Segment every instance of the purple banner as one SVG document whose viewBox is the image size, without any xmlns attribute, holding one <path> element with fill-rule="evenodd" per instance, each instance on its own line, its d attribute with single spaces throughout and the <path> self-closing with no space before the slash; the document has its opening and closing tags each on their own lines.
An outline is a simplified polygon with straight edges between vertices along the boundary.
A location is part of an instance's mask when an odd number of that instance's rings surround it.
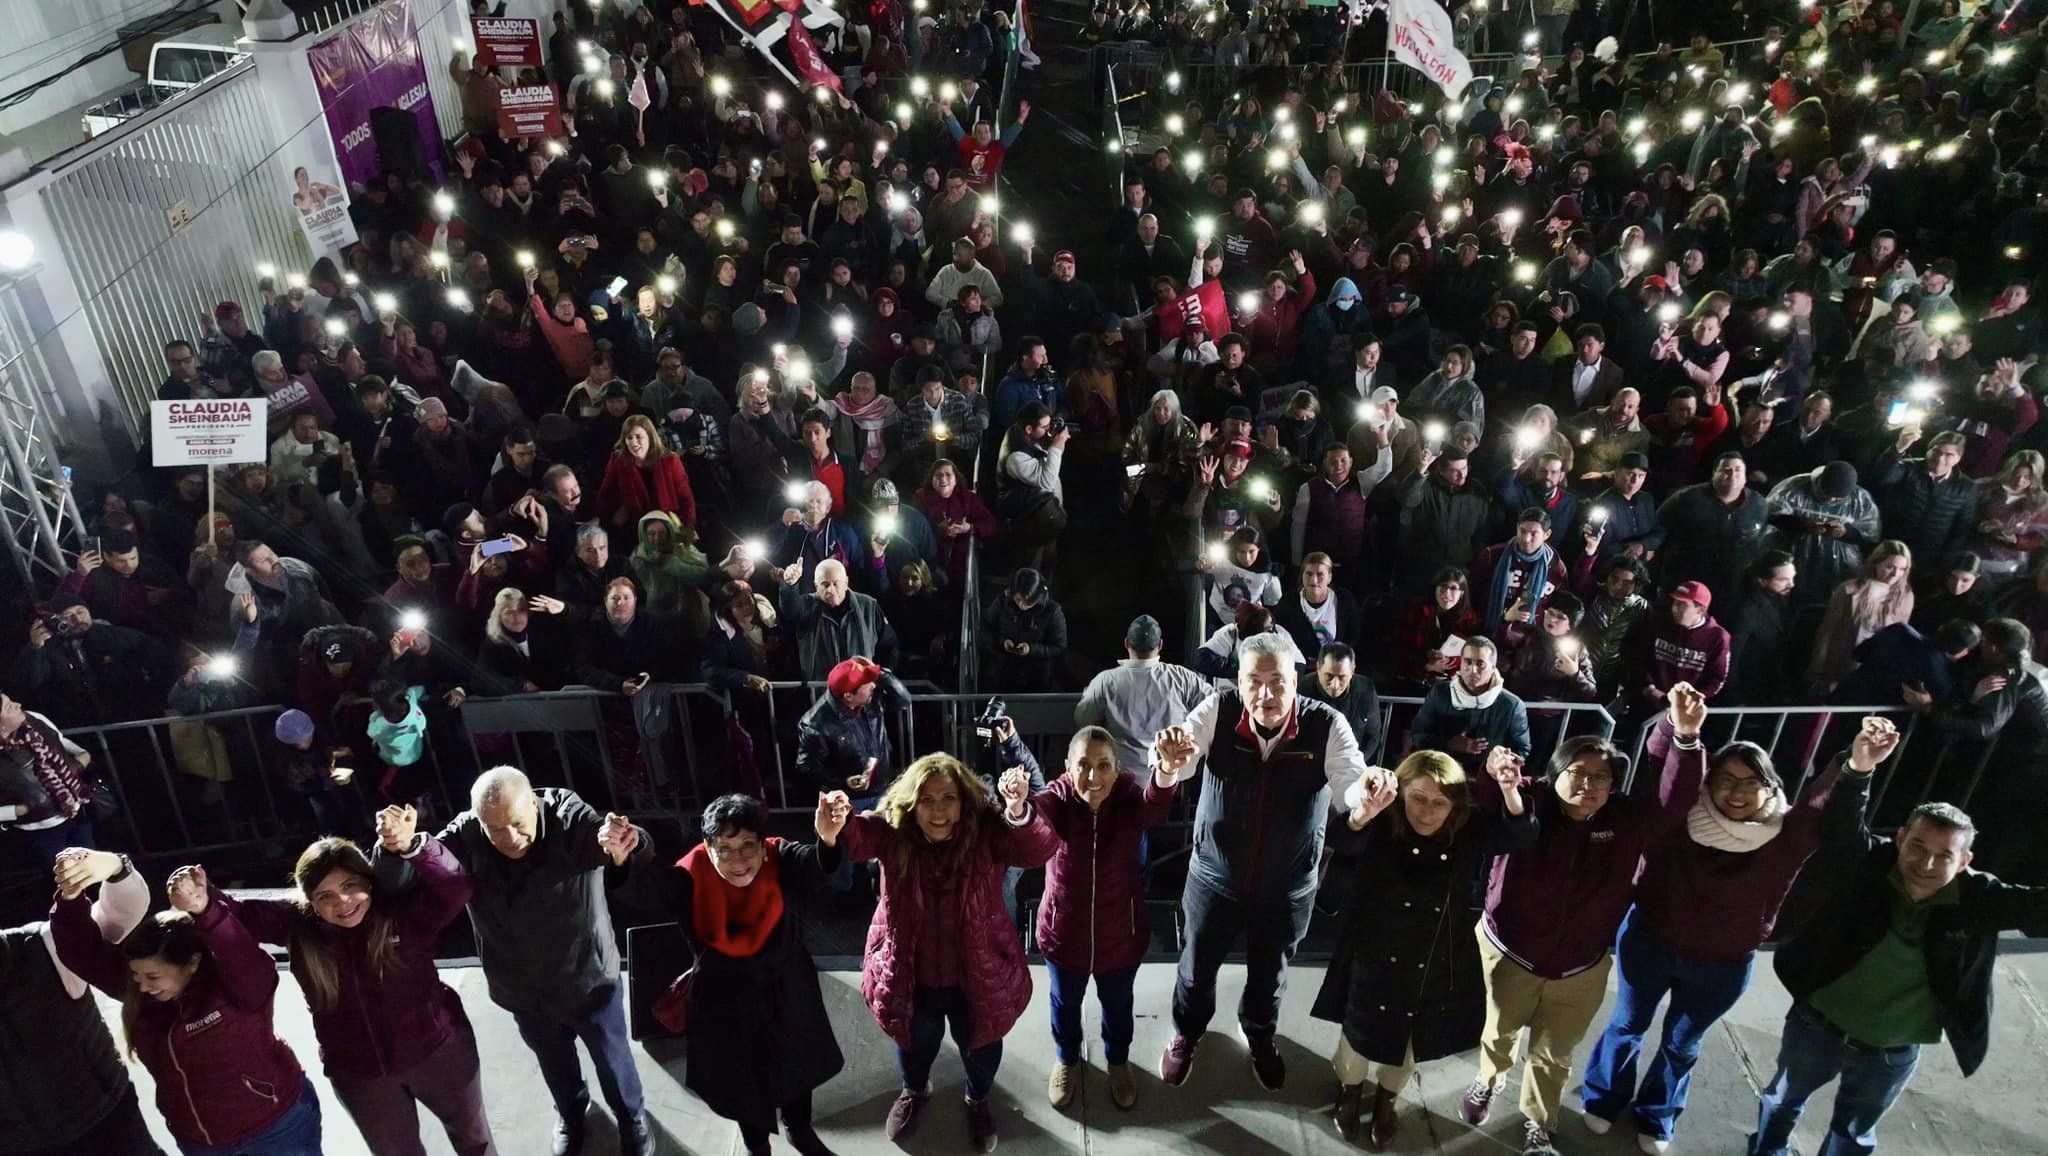
<svg viewBox="0 0 2048 1156">
<path fill-rule="evenodd" d="M 442 178 L 442 141 L 408 4 L 387 4 L 356 20 L 331 40 L 311 48 L 309 59 L 343 177 L 353 191 L 378 178 L 382 168 L 371 124 L 372 110 L 390 106 L 410 113 L 418 134 L 420 153 L 436 180 Z"/>
</svg>

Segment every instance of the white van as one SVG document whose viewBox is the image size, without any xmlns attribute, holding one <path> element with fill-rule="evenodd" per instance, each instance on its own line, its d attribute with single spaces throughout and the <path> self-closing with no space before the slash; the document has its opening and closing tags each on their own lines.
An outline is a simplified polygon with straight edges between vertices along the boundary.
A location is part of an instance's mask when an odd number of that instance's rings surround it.
<svg viewBox="0 0 2048 1156">
<path fill-rule="evenodd" d="M 81 119 L 85 137 L 94 137 L 137 115 L 159 105 L 234 65 L 248 55 L 232 44 L 233 29 L 226 25 L 217 24 L 188 30 L 181 39 L 158 41 L 150 47 L 146 77 L 86 110 Z"/>
</svg>

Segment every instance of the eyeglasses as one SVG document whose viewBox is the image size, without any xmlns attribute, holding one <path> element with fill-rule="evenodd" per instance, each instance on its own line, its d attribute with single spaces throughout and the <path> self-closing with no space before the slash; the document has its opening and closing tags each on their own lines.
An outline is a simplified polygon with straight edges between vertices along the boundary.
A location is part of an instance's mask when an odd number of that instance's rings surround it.
<svg viewBox="0 0 2048 1156">
<path fill-rule="evenodd" d="M 1766 781 L 1752 777 L 1737 777 L 1725 775 L 1714 775 L 1709 778 L 1708 783 L 1711 788 L 1734 794 L 1756 797 L 1771 793 L 1773 789 Z"/>
<path fill-rule="evenodd" d="M 1601 792 L 1611 790 L 1614 784 L 1612 776 L 1605 774 L 1592 774 L 1573 768 L 1568 768 L 1561 773 L 1575 780 L 1584 788 L 1590 791 Z"/>
<path fill-rule="evenodd" d="M 1456 583 L 1447 583 L 1436 586 L 1437 591 L 1458 592 L 1465 590 L 1464 585 Z"/>
</svg>

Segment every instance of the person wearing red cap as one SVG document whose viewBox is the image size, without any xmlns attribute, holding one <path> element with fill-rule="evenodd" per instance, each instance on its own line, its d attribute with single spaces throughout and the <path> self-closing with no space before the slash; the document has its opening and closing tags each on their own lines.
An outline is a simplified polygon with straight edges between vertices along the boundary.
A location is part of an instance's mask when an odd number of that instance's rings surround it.
<svg viewBox="0 0 2048 1156">
<path fill-rule="evenodd" d="M 256 353 L 270 347 L 265 338 L 248 327 L 241 306 L 233 300 L 224 300 L 218 304 L 211 315 L 202 314 L 200 318 L 201 336 L 199 353 L 205 370 L 218 377 L 248 377 L 250 372 L 250 360 Z"/>
<path fill-rule="evenodd" d="M 1726 682 L 1730 656 L 1729 634 L 1710 614 L 1712 593 L 1704 583 L 1695 580 L 1680 583 L 1671 590 L 1668 614 L 1655 618 L 1644 635 L 1635 687 L 1636 707 L 1645 712 L 1664 710 L 1669 688 L 1682 681 L 1694 686 L 1710 701 L 1718 695 Z"/>
<path fill-rule="evenodd" d="M 888 686 L 897 702 L 907 699 L 907 693 L 883 667 L 868 658 L 856 656 L 837 662 L 826 677 L 827 692 L 803 714 L 798 724 L 797 775 L 805 788 L 819 792 L 846 791 L 863 810 L 878 797 L 893 774 L 894 759 L 882 704 L 875 702 L 878 686 Z"/>
</svg>

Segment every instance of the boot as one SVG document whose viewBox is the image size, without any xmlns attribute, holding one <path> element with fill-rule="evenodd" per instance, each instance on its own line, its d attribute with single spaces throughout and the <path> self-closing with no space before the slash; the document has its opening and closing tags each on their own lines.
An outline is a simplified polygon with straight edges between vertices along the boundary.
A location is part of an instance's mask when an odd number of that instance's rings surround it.
<svg viewBox="0 0 2048 1156">
<path fill-rule="evenodd" d="M 1398 1130 L 1397 1107 L 1397 1095 L 1375 1084 L 1373 1091 L 1374 1096 L 1368 1146 L 1374 1151 L 1384 1151 L 1393 1141 Z"/>
<path fill-rule="evenodd" d="M 1357 1143 L 1361 1134 L 1361 1122 L 1365 1085 L 1361 1084 L 1340 1085 L 1335 1105 L 1334 1116 L 1337 1129 L 1344 1140 L 1350 1143 Z"/>
</svg>

